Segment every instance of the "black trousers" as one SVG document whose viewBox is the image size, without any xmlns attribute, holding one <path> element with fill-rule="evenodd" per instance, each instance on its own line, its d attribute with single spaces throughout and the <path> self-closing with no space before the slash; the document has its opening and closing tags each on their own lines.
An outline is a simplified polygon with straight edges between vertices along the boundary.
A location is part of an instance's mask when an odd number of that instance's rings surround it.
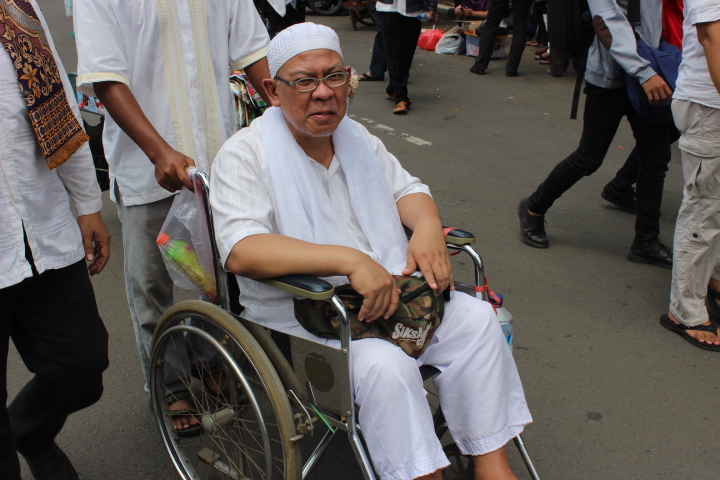
<svg viewBox="0 0 720 480">
<path fill-rule="evenodd" d="M 382 20 L 374 6 L 371 6 L 376 25 L 376 31 L 369 70 L 372 76 L 382 79 L 384 79 L 385 73 L 387 69 L 387 65 L 385 55 L 384 41 L 382 31 Z"/>
<path fill-rule="evenodd" d="M 0 317 L 0 395 L 2 402 L 0 409 L 0 477 L 4 480 L 20 480 L 20 468 L 16 452 L 28 455 L 43 453 L 49 448 L 70 414 L 91 405 L 100 399 L 103 390 L 102 373 L 108 366 L 108 336 L 97 310 L 94 293 L 84 259 L 72 265 L 58 270 L 49 270 L 15 285 L 0 290 L 0 303 L 2 310 Z M 7 360 L 10 337 L 13 341 L 27 368 L 35 374 L 7 408 Z"/>
<path fill-rule="evenodd" d="M 640 162 L 640 152 L 638 147 L 636 146 L 628 157 L 624 165 L 620 168 L 611 182 L 614 188 L 621 191 L 626 190 L 636 183 L 638 175 Z M 670 142 L 671 144 L 678 140 L 680 136 L 680 132 L 675 128 L 670 128 Z"/>
<path fill-rule="evenodd" d="M 386 90 L 388 94 L 395 96 L 396 103 L 403 101 L 409 102 L 407 86 L 410 69 L 417 45 L 421 29 L 421 23 L 418 19 L 404 16 L 395 12 L 385 12 L 377 11 L 378 17 L 380 19 L 388 73 L 389 77 L 389 84 Z"/>
<path fill-rule="evenodd" d="M 587 83 L 585 88 L 586 98 L 583 131 L 578 149 L 555 167 L 544 181 L 530 197 L 529 207 L 534 213 L 545 214 L 557 199 L 583 177 L 591 175 L 601 166 L 623 117 L 627 117 L 632 129 L 636 142 L 638 167 L 636 179 L 637 183 L 637 212 L 634 244 L 645 244 L 657 241 L 659 237 L 659 223 L 664 181 L 671 155 L 670 145 L 678 138 L 676 128 L 671 124 L 664 125 L 653 123 L 640 117 L 632 107 L 625 88 L 605 89 Z"/>
<path fill-rule="evenodd" d="M 306 5 L 304 0 L 297 0 L 296 7 L 293 7 L 289 4 L 286 5 L 286 15 L 283 17 L 279 15 L 269 3 L 265 2 L 263 8 L 263 14 L 268 32 L 271 38 L 273 37 L 286 28 L 295 24 L 305 22 L 305 17 Z"/>
<path fill-rule="evenodd" d="M 474 65 L 483 69 L 487 69 L 492 53 L 498 28 L 509 7 L 509 0 L 492 0 L 490 6 L 480 40 L 480 50 Z M 528 16 L 532 0 L 513 0 L 513 38 L 506 67 L 506 73 L 516 73 L 518 69 L 525 47 Z"/>
</svg>

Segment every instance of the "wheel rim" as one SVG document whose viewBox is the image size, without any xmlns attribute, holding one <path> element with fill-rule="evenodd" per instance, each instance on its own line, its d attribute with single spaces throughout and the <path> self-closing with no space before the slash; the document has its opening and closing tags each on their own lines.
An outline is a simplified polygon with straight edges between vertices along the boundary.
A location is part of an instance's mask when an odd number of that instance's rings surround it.
<svg viewBox="0 0 720 480">
<path fill-rule="evenodd" d="M 176 318 L 157 340 L 153 352 L 151 386 L 156 419 L 166 446 L 177 469 L 184 478 L 201 480 L 216 479 L 252 479 L 271 480 L 275 478 L 285 478 L 285 448 L 272 399 L 256 366 L 245 350 L 229 332 L 215 322 L 201 315 L 194 314 Z M 201 430 L 198 436 L 182 438 L 175 429 L 165 397 L 168 387 L 175 392 L 179 388 L 189 391 L 192 408 L 201 424 Z M 193 357 L 192 367 L 168 360 L 168 351 L 188 350 L 188 356 Z M 211 375 L 222 384 L 216 395 L 204 384 Z M 167 379 L 179 376 L 180 382 Z M 201 344 L 203 353 L 199 352 Z"/>
</svg>

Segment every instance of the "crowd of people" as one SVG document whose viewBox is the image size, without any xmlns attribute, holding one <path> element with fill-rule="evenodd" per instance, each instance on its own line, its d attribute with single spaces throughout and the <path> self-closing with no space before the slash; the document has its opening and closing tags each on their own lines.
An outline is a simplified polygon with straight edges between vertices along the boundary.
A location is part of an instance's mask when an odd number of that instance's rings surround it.
<svg viewBox="0 0 720 480">
<path fill-rule="evenodd" d="M 74 0 L 73 10 L 78 57 L 77 90 L 99 98 L 108 111 L 104 143 L 111 174 L 111 195 L 121 221 L 127 300 L 148 393 L 152 336 L 160 317 L 173 303 L 173 284 L 155 242 L 177 191 L 193 187 L 186 170 L 193 165 L 210 173 L 216 238 L 223 266 L 237 276 L 245 318 L 324 345 L 338 343 L 306 332 L 294 318 L 292 296 L 250 280 L 300 273 L 327 277 L 337 284 L 349 284 L 363 299 L 357 318 L 365 323 L 392 316 L 399 303 L 398 278 L 418 274 L 437 295 L 452 287 L 453 278 L 438 209 L 427 186 L 408 173 L 378 138 L 345 115 L 352 84 L 337 34 L 328 27 L 304 22 L 303 0 L 270 2 L 274 15 L 246 0 L 191 2 L 182 7 L 152 0 Z M 102 273 L 110 254 L 110 236 L 100 215 L 102 202 L 75 97 L 36 0 L 0 0 L 0 110 L 2 119 L 0 169 L 0 296 L 7 311 L 0 320 L 3 402 L 0 408 L 0 473 L 3 479 L 20 480 L 19 453 L 26 459 L 35 480 L 77 480 L 73 465 L 54 440 L 69 415 L 96 402 L 102 395 L 102 375 L 108 364 L 108 337 L 99 314 L 89 276 Z M 672 29 L 663 11 L 681 11 L 682 0 L 642 1 L 639 27 L 627 21 L 629 0 L 588 0 L 598 34 L 587 55 L 583 130 L 578 149 L 562 160 L 517 208 L 523 242 L 535 248 L 549 248 L 545 217 L 561 195 L 600 167 L 623 116 L 629 121 L 637 143 L 623 168 L 601 193 L 604 199 L 636 215 L 635 236 L 628 259 L 673 270 L 669 311 L 659 322 L 698 348 L 720 352 L 720 229 L 718 212 L 720 145 L 720 6 L 713 0 L 685 0 L 683 57 L 674 91 L 656 67 L 638 54 L 636 35 L 656 49 Z M 516 366 L 491 305 L 476 298 L 451 290 L 445 301 L 443 322 L 419 358 L 408 357 L 397 345 L 376 337 L 354 340 L 351 360 L 358 417 L 373 465 L 381 479 L 438 480 L 449 462 L 435 433 L 418 366 L 431 364 L 442 372 L 435 380 L 449 429 L 462 454 L 472 456 L 476 480 L 516 480 L 505 455 L 504 445 L 532 421 Z M 411 104 L 407 82 L 421 28 L 420 15 L 436 16 L 435 0 L 384 0 L 376 4 L 377 29 L 370 67 L 360 81 L 388 81 L 386 95 L 394 101 L 394 114 L 407 114 Z M 660 206 L 672 145 L 679 137 L 685 183 L 672 249 L 660 243 Z M 485 20 L 473 73 L 485 75 L 497 30 L 508 11 L 509 0 L 462 0 L 455 14 Z M 270 108 L 249 127 L 237 133 L 227 72 L 241 69 Z M 182 378 L 166 378 L 168 408 L 177 434 L 201 434 L 195 407 Z M 529 33 L 531 0 L 513 0 L 514 35 L 504 73 L 516 77 L 524 49 L 545 38 Z M 6 368 L 10 338 L 34 376 L 7 407 Z M 672 121 L 651 121 L 634 105 L 628 92 L 634 78 L 650 106 L 667 109 L 672 99 Z M 221 389 L 215 378 L 207 377 L 204 388 Z M 403 224 L 415 232 L 408 242 Z"/>
</svg>

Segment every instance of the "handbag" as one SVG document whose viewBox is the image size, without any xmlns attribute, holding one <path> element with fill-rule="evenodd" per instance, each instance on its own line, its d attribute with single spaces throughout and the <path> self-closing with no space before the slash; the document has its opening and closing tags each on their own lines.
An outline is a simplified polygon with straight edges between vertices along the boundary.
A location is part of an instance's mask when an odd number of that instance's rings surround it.
<svg viewBox="0 0 720 480">
<path fill-rule="evenodd" d="M 657 49 L 651 47 L 638 36 L 637 41 L 637 54 L 647 60 L 654 71 L 663 78 L 671 89 L 675 91 L 680 64 L 682 60 L 682 53 L 679 48 L 662 40 Z M 649 102 L 648 97 L 638 79 L 629 75 L 623 71 L 627 93 L 635 111 L 643 118 L 654 123 L 663 124 L 673 123 L 672 111 L 670 105 L 652 106 Z"/>
<path fill-rule="evenodd" d="M 444 310 L 444 303 L 449 297 L 449 289 L 442 293 L 431 289 L 425 279 L 411 276 L 394 276 L 395 283 L 400 292 L 400 302 L 394 314 L 387 319 L 381 317 L 371 322 L 360 322 L 358 317 L 364 298 L 348 284 L 336 287 L 335 294 L 342 302 L 349 316 L 352 341 L 367 338 L 379 338 L 397 345 L 409 356 L 417 358 L 422 354 L 442 321 Z M 324 301 L 307 299 L 294 299 L 294 308 L 296 319 L 308 331 L 318 337 L 336 339 L 340 339 L 341 321 L 337 311 Z"/>
</svg>

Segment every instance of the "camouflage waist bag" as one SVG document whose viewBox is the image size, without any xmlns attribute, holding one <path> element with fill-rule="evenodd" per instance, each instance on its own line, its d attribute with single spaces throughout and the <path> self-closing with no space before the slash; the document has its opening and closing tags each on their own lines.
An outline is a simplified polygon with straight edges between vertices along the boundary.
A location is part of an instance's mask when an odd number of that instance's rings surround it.
<svg viewBox="0 0 720 480">
<path fill-rule="evenodd" d="M 442 321 L 445 297 L 442 293 L 432 290 L 423 278 L 400 276 L 395 276 L 395 282 L 400 291 L 400 303 L 395 313 L 388 319 L 381 318 L 369 323 L 358 321 L 358 315 L 364 299 L 349 284 L 336 287 L 335 292 L 346 308 L 350 321 L 352 340 L 367 338 L 380 338 L 400 346 L 408 356 L 417 358 L 421 355 L 433 336 L 435 330 Z M 319 337 L 336 339 L 340 339 L 340 319 L 335 309 L 324 301 L 305 299 L 294 299 L 295 316 L 301 325 L 309 332 Z"/>
</svg>

